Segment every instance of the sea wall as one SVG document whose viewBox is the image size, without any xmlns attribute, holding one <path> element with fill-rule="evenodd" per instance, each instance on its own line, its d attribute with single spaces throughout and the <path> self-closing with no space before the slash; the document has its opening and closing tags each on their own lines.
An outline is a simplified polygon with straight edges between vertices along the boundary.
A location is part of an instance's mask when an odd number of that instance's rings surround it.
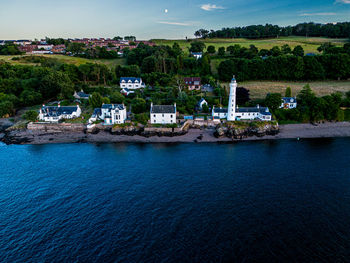
<svg viewBox="0 0 350 263">
<path fill-rule="evenodd" d="M 72 132 L 84 132 L 86 128 L 84 124 L 80 123 L 35 123 L 31 122 L 27 125 L 27 129 L 33 131 L 41 131 L 49 133 Z"/>
</svg>

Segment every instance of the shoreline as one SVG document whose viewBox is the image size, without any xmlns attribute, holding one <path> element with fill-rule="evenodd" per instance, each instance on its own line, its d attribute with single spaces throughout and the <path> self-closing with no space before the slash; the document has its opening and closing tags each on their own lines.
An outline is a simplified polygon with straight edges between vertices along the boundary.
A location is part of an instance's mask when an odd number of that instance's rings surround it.
<svg viewBox="0 0 350 263">
<path fill-rule="evenodd" d="M 102 131 L 96 134 L 78 132 L 44 133 L 46 132 L 28 130 L 16 131 L 15 134 L 11 134 L 9 138 L 13 138 L 13 142 L 7 144 L 41 144 L 64 143 L 233 143 L 241 141 L 256 141 L 269 140 L 292 139 L 330 138 L 337 137 L 350 137 L 350 122 L 327 122 L 316 125 L 310 124 L 290 124 L 280 125 L 280 132 L 276 135 L 268 135 L 261 137 L 254 136 L 241 139 L 233 139 L 226 137 L 216 138 L 214 135 L 214 129 L 190 129 L 185 135 L 169 137 L 161 136 L 144 137 L 139 135 L 130 136 L 126 135 L 113 135 L 108 132 Z M 0 133 L 0 142 L 6 134 Z"/>
</svg>

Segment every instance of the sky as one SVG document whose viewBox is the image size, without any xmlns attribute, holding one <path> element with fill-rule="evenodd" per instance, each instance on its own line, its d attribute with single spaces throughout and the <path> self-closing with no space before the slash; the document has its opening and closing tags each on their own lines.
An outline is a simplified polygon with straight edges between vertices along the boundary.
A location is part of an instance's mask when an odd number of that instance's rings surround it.
<svg viewBox="0 0 350 263">
<path fill-rule="evenodd" d="M 56 38 L 108 37 L 133 35 L 142 40 L 157 38 L 177 39 L 187 37 L 192 38 L 195 31 L 201 28 L 208 29 L 220 29 L 224 27 L 231 27 L 270 23 L 282 26 L 293 25 L 302 22 L 318 22 L 322 23 L 350 21 L 350 0 L 202 0 L 108 0 L 0 0 L 0 39 L 40 39 L 45 37 Z"/>
</svg>

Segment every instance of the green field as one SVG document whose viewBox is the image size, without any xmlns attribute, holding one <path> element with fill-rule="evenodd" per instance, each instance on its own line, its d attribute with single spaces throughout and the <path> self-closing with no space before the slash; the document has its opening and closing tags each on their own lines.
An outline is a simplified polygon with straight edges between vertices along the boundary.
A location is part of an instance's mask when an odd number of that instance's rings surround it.
<svg viewBox="0 0 350 263">
<path fill-rule="evenodd" d="M 82 58 L 63 55 L 32 55 L 35 56 L 42 56 L 56 59 L 62 62 L 63 63 L 73 64 L 78 66 L 78 65 L 86 63 L 101 63 L 105 64 L 109 67 L 112 68 L 118 65 L 125 65 L 126 63 L 125 59 L 121 58 L 115 59 L 88 59 Z M 24 61 L 18 60 L 12 60 L 13 57 L 19 57 L 30 56 L 28 55 L 21 56 L 15 55 L 10 56 L 4 55 L 0 55 L 0 60 L 14 64 L 20 64 L 33 65 L 33 63 L 29 63 Z"/>
<path fill-rule="evenodd" d="M 236 39 L 197 39 L 197 41 L 203 41 L 207 46 L 211 45 L 215 46 L 216 50 L 220 47 L 227 47 L 231 45 L 238 44 L 244 47 L 250 48 L 248 47 L 253 44 L 259 49 L 270 49 L 274 46 L 282 46 L 287 44 L 293 48 L 298 45 L 301 45 L 304 49 L 306 53 L 318 53 L 317 48 L 323 43 L 330 42 L 338 46 L 342 46 L 348 39 L 334 39 L 318 37 L 296 37 L 284 37 L 269 39 L 259 39 L 255 40 L 238 38 Z M 152 41 L 159 45 L 173 45 L 174 42 L 178 43 L 183 50 L 187 52 L 190 46 L 190 42 L 185 40 L 170 40 L 154 39 Z"/>
<path fill-rule="evenodd" d="M 326 81 L 304 82 L 299 82 L 277 81 L 250 81 L 238 83 L 238 87 L 243 87 L 249 89 L 251 99 L 260 99 L 265 98 L 267 93 L 280 93 L 284 95 L 286 87 L 291 87 L 293 96 L 296 96 L 302 88 L 308 83 L 317 96 L 322 96 L 337 92 L 346 93 L 344 92 L 350 91 L 350 80 L 348 81 Z M 223 83 L 221 84 L 228 88 L 228 83 Z"/>
</svg>

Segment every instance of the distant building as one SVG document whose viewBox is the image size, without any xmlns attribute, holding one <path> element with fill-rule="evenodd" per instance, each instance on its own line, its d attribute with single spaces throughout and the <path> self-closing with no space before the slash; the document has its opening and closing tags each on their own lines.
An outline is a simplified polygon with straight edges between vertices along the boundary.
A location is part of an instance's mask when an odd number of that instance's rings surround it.
<svg viewBox="0 0 350 263">
<path fill-rule="evenodd" d="M 62 119 L 73 119 L 79 117 L 81 114 L 81 110 L 79 106 L 80 105 L 72 106 L 60 106 L 60 104 L 57 105 L 59 106 L 47 106 L 43 105 L 41 109 L 40 107 L 39 114 L 39 120 L 45 121 L 48 122 L 57 122 Z"/>
<path fill-rule="evenodd" d="M 187 89 L 190 90 L 200 90 L 201 88 L 201 78 L 199 77 L 185 77 L 184 79 L 185 87 L 189 88 Z"/>
<path fill-rule="evenodd" d="M 204 92 L 213 92 L 214 90 L 214 86 L 213 88 L 210 84 L 206 84 L 202 86 L 201 90 Z"/>
<path fill-rule="evenodd" d="M 55 45 L 51 50 L 53 53 L 58 54 L 64 54 L 66 52 L 66 48 L 65 45 Z"/>
<path fill-rule="evenodd" d="M 191 56 L 196 57 L 194 58 L 198 59 L 202 58 L 202 52 L 191 52 Z"/>
<path fill-rule="evenodd" d="M 145 87 L 145 83 L 143 83 L 141 78 L 129 77 L 121 77 L 120 80 L 120 88 L 137 89 L 143 88 Z"/>
<path fill-rule="evenodd" d="M 80 92 L 76 92 L 76 91 L 74 92 L 73 97 L 80 100 L 81 99 L 89 99 L 90 95 L 91 96 L 90 94 L 86 94 L 82 89 Z"/>
<path fill-rule="evenodd" d="M 41 45 L 37 45 L 37 49 L 40 50 L 44 50 L 51 51 L 53 47 L 53 45 L 43 44 L 39 44 Z"/>
<path fill-rule="evenodd" d="M 103 104 L 101 108 L 96 108 L 93 113 L 89 120 L 89 123 L 92 123 L 98 120 L 103 120 L 105 125 L 123 124 L 127 118 L 126 108 L 124 104 Z"/>
<path fill-rule="evenodd" d="M 292 109 L 297 107 L 297 101 L 295 97 L 284 97 L 283 96 L 282 101 L 280 108 L 287 109 Z"/>
<path fill-rule="evenodd" d="M 153 105 L 153 103 L 151 103 L 150 115 L 151 123 L 152 124 L 171 124 L 176 123 L 176 103 L 173 105 Z"/>
</svg>

